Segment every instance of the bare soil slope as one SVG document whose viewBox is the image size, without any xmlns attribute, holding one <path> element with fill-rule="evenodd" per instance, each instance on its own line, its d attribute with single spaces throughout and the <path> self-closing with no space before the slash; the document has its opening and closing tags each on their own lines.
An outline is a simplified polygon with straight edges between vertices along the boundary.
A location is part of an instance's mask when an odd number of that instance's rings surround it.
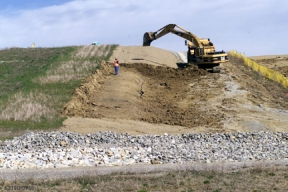
<svg viewBox="0 0 288 192">
<path fill-rule="evenodd" d="M 169 51 L 150 46 L 149 47 L 137 46 L 120 46 L 115 49 L 110 59 L 110 62 L 113 63 L 113 59 L 116 58 L 119 60 L 120 64 L 123 63 L 129 64 L 138 63 L 144 63 L 152 65 L 163 66 L 168 66 L 173 68 L 177 68 L 176 62 L 181 62 L 178 55 Z"/>
<path fill-rule="evenodd" d="M 150 134 L 204 132 L 249 131 L 271 130 L 276 131 L 287 131 L 288 118 L 286 90 L 279 88 L 278 95 L 271 92 L 271 82 L 259 81 L 249 74 L 249 70 L 231 63 L 227 63 L 222 66 L 224 70 L 219 74 L 212 74 L 194 67 L 180 69 L 176 68 L 179 57 L 173 53 L 153 47 L 130 46 L 126 47 L 119 46 L 111 58 L 111 62 L 115 57 L 120 60 L 120 75 L 114 76 L 113 65 L 108 63 L 102 64 L 102 69 L 86 79 L 85 83 L 76 90 L 73 97 L 61 111 L 70 117 L 64 123 L 62 131 L 72 131 L 86 134 L 91 132 L 104 131 L 127 132 L 131 134 Z"/>
</svg>

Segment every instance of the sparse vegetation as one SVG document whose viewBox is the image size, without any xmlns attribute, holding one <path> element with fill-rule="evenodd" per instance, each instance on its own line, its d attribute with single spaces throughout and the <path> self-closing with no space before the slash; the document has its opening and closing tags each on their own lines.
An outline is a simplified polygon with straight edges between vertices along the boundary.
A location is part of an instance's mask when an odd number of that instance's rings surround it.
<svg viewBox="0 0 288 192">
<path fill-rule="evenodd" d="M 275 190 L 284 191 L 288 191 L 287 181 L 287 177 L 288 170 L 284 167 L 257 167 L 256 170 L 250 169 L 234 172 L 199 171 L 180 171 L 156 173 L 144 174 L 117 174 L 102 176 L 88 176 L 69 179 L 45 180 L 15 181 L 10 182 L 6 181 L 0 181 L 1 185 L 0 190 L 3 190 L 5 186 L 30 186 L 39 191 L 102 191 L 134 191 L 140 192 L 151 191 L 183 191 L 187 192 L 194 191 L 211 191 L 215 192 L 228 191 L 271 191 Z M 258 172 L 260 168 L 262 172 Z M 271 175 L 268 178 L 267 175 Z"/>
<path fill-rule="evenodd" d="M 58 128 L 62 123 L 64 118 L 59 115 L 59 111 L 71 96 L 72 91 L 80 85 L 82 79 L 88 76 L 98 68 L 101 60 L 108 60 L 116 46 L 117 45 L 102 45 L 96 47 L 86 46 L 82 46 L 51 48 L 11 48 L 0 51 L 0 86 L 1 90 L 0 95 L 0 129 L 4 131 L 11 131 L 13 132 L 21 130 L 41 129 L 41 130 Z M 2 136 L 2 138 L 8 138 L 11 136 Z"/>
</svg>

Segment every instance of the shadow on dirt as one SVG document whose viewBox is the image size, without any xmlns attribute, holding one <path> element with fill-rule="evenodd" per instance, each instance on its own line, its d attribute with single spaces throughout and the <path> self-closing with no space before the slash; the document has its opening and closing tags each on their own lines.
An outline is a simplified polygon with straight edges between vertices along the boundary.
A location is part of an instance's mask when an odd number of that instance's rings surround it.
<svg viewBox="0 0 288 192">
<path fill-rule="evenodd" d="M 190 66 L 189 65 L 188 63 L 187 63 L 176 63 L 178 68 L 182 69 Z"/>
</svg>

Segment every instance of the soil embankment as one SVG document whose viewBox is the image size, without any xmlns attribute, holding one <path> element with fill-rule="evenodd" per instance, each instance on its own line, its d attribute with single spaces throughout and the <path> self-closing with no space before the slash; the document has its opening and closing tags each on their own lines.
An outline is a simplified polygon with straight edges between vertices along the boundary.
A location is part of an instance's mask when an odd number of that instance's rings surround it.
<svg viewBox="0 0 288 192">
<path fill-rule="evenodd" d="M 127 132 L 131 134 L 140 134 L 187 133 L 241 131 L 259 131 L 263 130 L 280 131 L 286 131 L 288 120 L 287 101 L 285 101 L 285 89 L 280 97 L 273 95 L 265 83 L 256 80 L 245 72 L 246 68 L 230 63 L 222 64 L 223 70 L 220 74 L 212 74 L 194 67 L 180 69 L 176 67 L 180 60 L 175 53 L 153 47 L 130 46 L 126 47 L 119 46 L 110 59 L 116 58 L 120 60 L 120 76 L 114 76 L 112 63 L 103 64 L 101 69 L 87 79 L 85 83 L 76 90 L 74 96 L 62 112 L 70 117 L 64 123 L 63 131 L 72 131 L 86 134 L 91 132 L 104 131 Z"/>
</svg>

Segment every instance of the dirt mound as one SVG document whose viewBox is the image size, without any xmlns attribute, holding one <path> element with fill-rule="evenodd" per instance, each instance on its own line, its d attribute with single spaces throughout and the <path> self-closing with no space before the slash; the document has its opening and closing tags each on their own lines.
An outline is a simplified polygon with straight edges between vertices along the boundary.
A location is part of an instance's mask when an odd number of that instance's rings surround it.
<svg viewBox="0 0 288 192">
<path fill-rule="evenodd" d="M 203 126 L 205 125 L 210 126 L 218 124 L 220 117 L 215 111 L 211 111 L 208 113 L 204 111 L 198 106 L 193 104 L 192 100 L 186 100 L 187 96 L 191 90 L 190 84 L 194 81 L 198 81 L 199 77 L 207 75 L 207 71 L 200 70 L 196 67 L 192 67 L 181 69 L 175 69 L 167 67 L 155 67 L 146 64 L 136 65 L 124 65 L 132 70 L 136 70 L 143 76 L 144 80 L 141 88 L 142 98 L 140 106 L 141 110 L 146 114 L 140 118 L 141 120 L 153 123 L 160 123 L 172 125 L 179 125 L 191 128 L 198 126 Z"/>
<path fill-rule="evenodd" d="M 287 90 L 266 78 L 262 77 L 245 66 L 230 62 L 222 64 L 223 72 L 216 74 L 207 72 L 194 67 L 178 69 L 179 55 L 163 50 L 151 47 L 133 46 L 119 46 L 111 58 L 117 57 L 120 61 L 120 75 L 114 76 L 113 64 L 105 63 L 102 69 L 97 71 L 84 82 L 80 87 L 75 90 L 73 98 L 67 103 L 62 112 L 69 116 L 60 131 L 72 131 L 84 134 L 100 131 L 110 131 L 133 134 L 194 133 L 205 133 L 239 131 L 286 131 L 288 122 L 288 94 Z M 270 62 L 270 68 L 275 60 L 278 68 L 287 67 L 285 56 L 279 58 L 275 57 Z M 257 59 L 269 59 L 270 57 L 257 57 Z"/>
<path fill-rule="evenodd" d="M 115 76 L 111 74 L 111 67 L 108 65 L 103 65 L 102 69 L 87 79 L 87 83 L 82 85 L 75 91 L 73 99 L 64 107 L 63 112 L 69 116 L 75 116 L 89 118 L 115 118 L 139 120 L 151 123 L 158 123 L 170 125 L 177 125 L 191 128 L 201 126 L 205 126 L 222 127 L 221 120 L 221 115 L 212 109 L 208 112 L 202 109 L 199 105 L 193 104 L 193 100 L 186 99 L 191 90 L 190 83 L 198 80 L 202 76 L 208 75 L 205 70 L 201 70 L 196 67 L 192 67 L 180 69 L 176 69 L 168 67 L 159 66 L 155 66 L 139 63 L 137 64 L 121 64 L 121 76 Z M 202 94 L 198 96 L 205 100 L 206 93 Z"/>
<path fill-rule="evenodd" d="M 152 65 L 169 66 L 167 67 L 177 68 L 177 67 L 176 63 L 180 61 L 180 59 L 176 53 L 162 49 L 151 46 L 119 46 L 113 52 L 112 56 L 110 57 L 111 61 L 109 62 L 113 62 L 113 59 L 116 58 L 119 60 L 120 64 L 125 64 L 123 63 L 130 64 L 143 63 Z"/>
</svg>

